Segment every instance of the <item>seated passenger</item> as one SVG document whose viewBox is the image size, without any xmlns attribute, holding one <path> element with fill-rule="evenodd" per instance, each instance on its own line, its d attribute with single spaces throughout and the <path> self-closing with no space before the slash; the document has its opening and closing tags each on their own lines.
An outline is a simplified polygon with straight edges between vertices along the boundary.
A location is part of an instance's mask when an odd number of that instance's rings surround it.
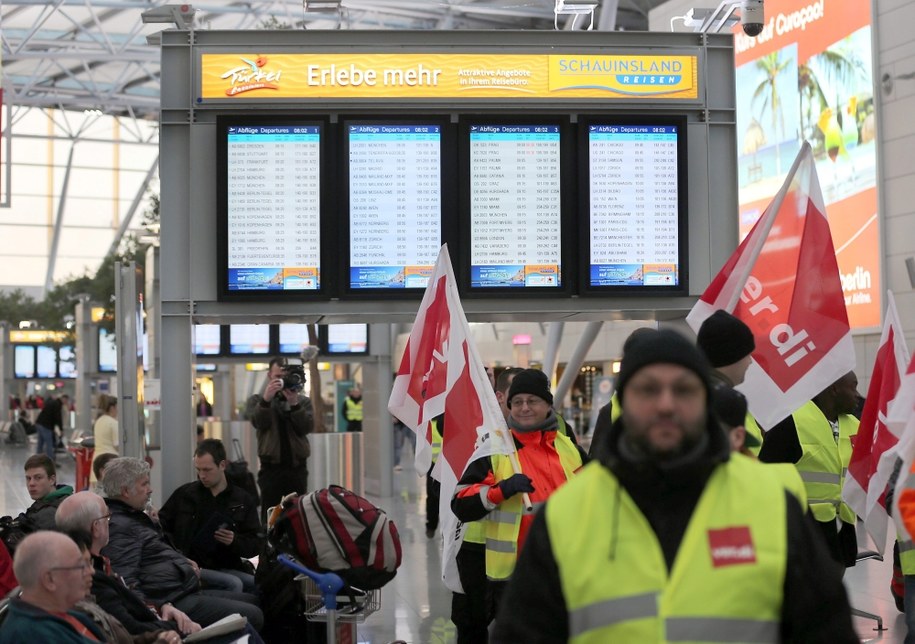
<svg viewBox="0 0 915 644">
<path fill-rule="evenodd" d="M 124 457 L 111 461 L 106 468 L 103 485 L 111 515 L 109 542 L 100 552 L 110 559 L 112 568 L 147 602 L 160 608 L 171 603 L 195 621 L 205 626 L 234 613 L 241 613 L 258 632 L 263 627 L 263 615 L 253 595 L 213 590 L 201 590 L 198 566 L 172 547 L 167 541 L 158 526 L 144 511 L 151 492 L 148 464 L 138 458 Z"/>
<path fill-rule="evenodd" d="M 40 530 L 52 530 L 56 527 L 54 517 L 57 508 L 66 497 L 73 493 L 73 488 L 68 485 L 58 485 L 56 478 L 56 468 L 54 462 L 44 454 L 36 454 L 27 459 L 24 466 L 26 483 L 29 495 L 33 501 L 32 505 L 17 518 L 24 531 L 30 532 Z"/>
<path fill-rule="evenodd" d="M 159 522 L 174 544 L 181 552 L 201 566 L 201 578 L 205 584 L 220 585 L 215 579 L 214 571 L 222 574 L 238 584 L 236 590 L 250 592 L 256 591 L 252 567 L 244 558 L 255 557 L 262 549 L 265 541 L 259 518 L 255 499 L 244 489 L 229 482 L 226 476 L 227 456 L 223 443 L 217 439 L 206 439 L 198 445 L 194 455 L 194 464 L 198 479 L 175 490 L 159 511 Z"/>
<path fill-rule="evenodd" d="M 100 553 L 109 540 L 109 521 L 111 516 L 104 499 L 92 492 L 85 491 L 74 494 L 63 501 L 57 511 L 56 520 L 58 529 L 70 534 L 81 532 L 88 535 L 90 539 L 89 550 L 94 571 L 92 577 L 92 593 L 98 605 L 121 622 L 128 632 L 135 635 L 176 629 L 185 634 L 190 634 L 200 630 L 200 626 L 170 603 L 149 606 L 143 598 L 128 587 L 121 577 L 112 571 L 109 560 Z"/>
<path fill-rule="evenodd" d="M 106 641 L 100 629 L 86 616 L 71 609 L 87 595 L 86 583 L 91 575 L 91 569 L 83 559 L 76 544 L 67 536 L 56 532 L 39 531 L 24 538 L 16 550 L 14 569 L 21 588 L 21 596 L 10 600 L 9 612 L 0 629 L 0 644 L 21 644 L 25 642 L 45 642 L 57 644 L 83 644 Z"/>
</svg>

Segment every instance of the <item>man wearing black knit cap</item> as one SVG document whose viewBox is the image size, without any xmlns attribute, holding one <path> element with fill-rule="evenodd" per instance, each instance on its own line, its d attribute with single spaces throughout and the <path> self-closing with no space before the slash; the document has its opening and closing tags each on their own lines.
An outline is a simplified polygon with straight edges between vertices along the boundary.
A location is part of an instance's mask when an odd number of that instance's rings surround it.
<svg viewBox="0 0 915 644">
<path fill-rule="evenodd" d="M 624 354 L 617 385 L 623 413 L 605 436 L 606 445 L 580 475 L 557 491 L 537 514 L 504 596 L 491 642 L 502 643 L 710 641 L 857 643 L 842 579 L 827 558 L 818 532 L 806 521 L 798 501 L 780 484 L 776 474 L 752 459 L 732 457 L 725 434 L 709 409 L 711 388 L 708 362 L 694 345 L 674 331 L 662 330 L 635 341 Z"/>
<path fill-rule="evenodd" d="M 711 376 L 732 387 L 742 384 L 751 361 L 751 355 L 755 348 L 755 341 L 751 330 L 742 320 L 723 310 L 717 310 L 702 323 L 697 336 L 697 344 L 715 370 Z"/>
<path fill-rule="evenodd" d="M 525 369 L 515 375 L 508 392 L 507 404 L 510 412 L 507 421 L 517 449 L 517 464 L 521 467 L 514 467 L 509 456 L 497 454 L 474 461 L 468 466 L 458 484 L 451 505 L 452 511 L 463 522 L 482 520 L 486 531 L 486 574 L 490 582 L 489 591 L 493 612 L 497 609 L 502 590 L 512 573 L 518 553 L 522 548 L 534 514 L 523 507 L 522 496 L 525 492 L 536 509 L 557 489 L 578 471 L 587 457 L 559 428 L 557 416 L 552 408 L 553 398 L 546 375 L 539 370 Z"/>
</svg>

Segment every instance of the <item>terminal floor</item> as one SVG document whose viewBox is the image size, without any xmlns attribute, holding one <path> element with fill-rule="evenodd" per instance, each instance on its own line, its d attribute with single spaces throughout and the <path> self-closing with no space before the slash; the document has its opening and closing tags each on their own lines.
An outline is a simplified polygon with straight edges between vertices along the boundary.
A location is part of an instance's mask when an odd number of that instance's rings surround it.
<svg viewBox="0 0 915 644">
<path fill-rule="evenodd" d="M 398 527 L 403 547 L 403 562 L 395 579 L 381 590 L 381 608 L 357 628 L 358 642 L 381 644 L 397 640 L 418 644 L 449 644 L 455 641 L 454 628 L 449 619 L 451 595 L 440 582 L 440 561 L 439 532 L 432 540 L 425 537 L 425 484 L 405 462 L 405 469 L 394 473 L 394 496 L 370 499 L 387 511 Z M 903 643 L 906 631 L 903 617 L 896 609 L 888 588 L 891 575 L 891 561 L 863 561 L 846 573 L 845 581 L 853 607 L 883 616 L 885 630 L 882 634 L 874 631 L 875 621 L 855 617 L 855 625 L 862 642 Z M 0 494 L 0 515 L 16 515 L 30 504 L 22 473 L 22 463 L 35 449 L 5 445 L 5 434 L 0 436 Z M 70 484 L 74 482 L 75 466 L 70 455 L 59 454 L 57 459 L 61 464 L 59 482 Z"/>
</svg>

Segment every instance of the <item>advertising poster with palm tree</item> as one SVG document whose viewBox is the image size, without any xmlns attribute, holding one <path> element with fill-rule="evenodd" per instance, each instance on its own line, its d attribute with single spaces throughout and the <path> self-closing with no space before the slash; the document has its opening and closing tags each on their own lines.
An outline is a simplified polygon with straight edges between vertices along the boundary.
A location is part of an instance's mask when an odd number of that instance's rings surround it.
<svg viewBox="0 0 915 644">
<path fill-rule="evenodd" d="M 757 38 L 747 38 L 738 27 L 735 32 L 740 221 L 740 235 L 746 236 L 780 186 L 804 139 L 811 143 L 837 256 L 850 323 L 855 330 L 881 326 L 881 285 L 876 160 L 876 131 L 873 80 L 871 13 L 870 2 L 845 2 L 841 0 L 767 0 L 765 29 Z"/>
</svg>

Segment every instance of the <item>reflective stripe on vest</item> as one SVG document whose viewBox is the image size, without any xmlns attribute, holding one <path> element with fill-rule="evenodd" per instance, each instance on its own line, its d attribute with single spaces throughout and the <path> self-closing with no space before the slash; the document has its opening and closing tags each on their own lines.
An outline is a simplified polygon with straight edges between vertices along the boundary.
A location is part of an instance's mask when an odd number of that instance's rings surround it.
<svg viewBox="0 0 915 644">
<path fill-rule="evenodd" d="M 348 396 L 345 401 L 347 412 L 347 420 L 354 421 L 363 421 L 363 405 L 362 401 L 356 402 L 351 399 Z"/>
<path fill-rule="evenodd" d="M 437 419 L 433 419 L 430 423 L 431 435 L 432 439 L 431 446 L 432 463 L 434 464 L 437 460 L 442 448 L 442 436 L 438 428 L 438 423 Z"/>
<path fill-rule="evenodd" d="M 483 521 L 486 537 L 486 574 L 489 579 L 499 581 L 507 580 L 514 569 L 517 557 L 517 547 L 521 518 L 524 511 L 521 494 L 517 494 L 503 501 L 498 507 L 489 513 Z M 556 431 L 554 445 L 567 480 L 571 478 L 576 470 L 582 466 L 581 454 L 566 434 Z M 505 480 L 515 474 L 508 455 L 493 455 L 491 459 L 493 472 L 497 481 Z M 539 507 L 540 503 L 534 503 L 533 512 Z"/>
<path fill-rule="evenodd" d="M 669 572 L 659 541 L 643 514 L 607 468 L 595 461 L 548 499 L 545 516 L 551 544 L 563 544 L 553 548 L 565 603 L 569 611 L 570 639 L 571 644 L 601 644 L 605 642 L 778 642 L 787 554 L 786 494 L 777 474 L 767 465 L 742 456 L 718 466 L 703 491 Z M 594 548 L 594 534 L 602 535 L 604 547 Z"/>
<path fill-rule="evenodd" d="M 838 513 L 843 522 L 854 524 L 856 515 L 841 499 L 841 491 L 844 484 L 845 473 L 852 453 L 851 438 L 858 430 L 858 421 L 851 415 L 843 414 L 839 416 L 839 440 L 837 445 L 829 422 L 814 402 L 810 401 L 792 414 L 803 453 L 797 464 L 797 468 L 805 484 L 810 509 L 816 521 L 825 522 L 833 520 Z"/>
</svg>

